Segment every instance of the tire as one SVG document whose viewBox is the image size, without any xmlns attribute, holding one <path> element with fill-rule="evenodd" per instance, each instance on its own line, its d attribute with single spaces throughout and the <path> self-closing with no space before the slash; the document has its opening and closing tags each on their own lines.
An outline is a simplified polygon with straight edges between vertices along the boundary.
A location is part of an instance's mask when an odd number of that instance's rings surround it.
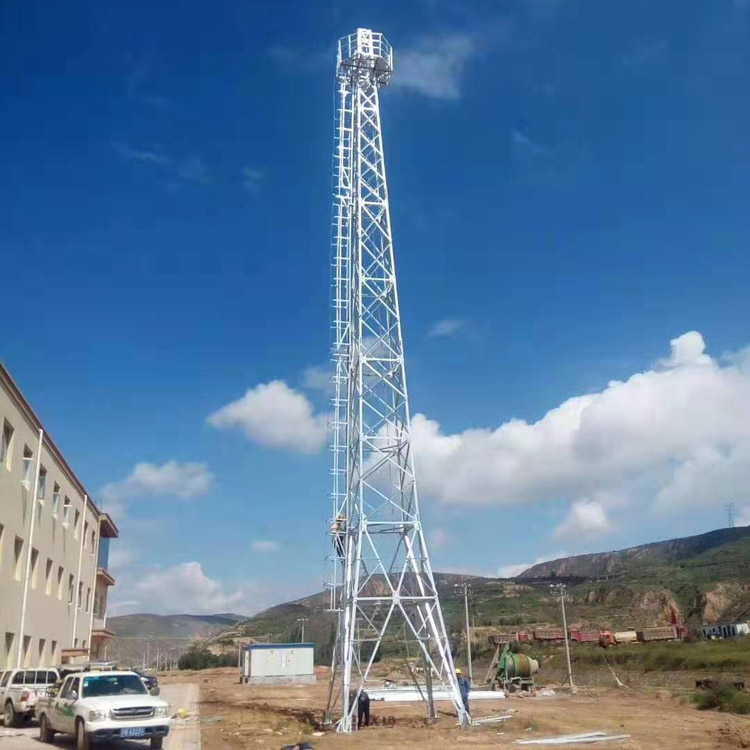
<svg viewBox="0 0 750 750">
<path fill-rule="evenodd" d="M 153 750 L 161 750 L 163 746 L 163 742 L 164 738 L 161 736 L 156 737 L 152 737 L 150 741 L 150 745 Z"/>
<path fill-rule="evenodd" d="M 18 716 L 13 706 L 12 701 L 8 700 L 5 705 L 3 714 L 4 718 L 4 723 L 6 727 L 15 727 L 19 726 Z"/>
<path fill-rule="evenodd" d="M 79 719 L 76 724 L 76 750 L 89 750 L 90 744 L 89 736 L 85 730 L 85 725 L 83 721 Z"/>
<path fill-rule="evenodd" d="M 40 729 L 39 738 L 41 742 L 46 743 L 52 743 L 53 741 L 54 732 L 49 726 L 48 720 L 46 714 L 43 714 L 40 719 Z"/>
</svg>

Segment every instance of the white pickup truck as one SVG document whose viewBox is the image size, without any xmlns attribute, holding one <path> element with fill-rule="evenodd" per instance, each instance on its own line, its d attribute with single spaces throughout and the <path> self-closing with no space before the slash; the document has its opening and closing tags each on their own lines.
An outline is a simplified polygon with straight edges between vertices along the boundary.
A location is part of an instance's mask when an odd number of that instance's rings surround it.
<svg viewBox="0 0 750 750">
<path fill-rule="evenodd" d="M 5 727 L 16 727 L 23 721 L 33 717 L 38 696 L 44 694 L 48 688 L 54 685 L 59 678 L 58 670 L 52 668 L 46 669 L 12 669 L 0 673 L 0 703 Z"/>
<path fill-rule="evenodd" d="M 159 750 L 170 730 L 170 707 L 165 701 L 149 693 L 140 677 L 132 671 L 117 671 L 99 672 L 90 671 L 67 675 L 57 694 L 39 698 L 36 707 L 36 714 L 40 724 L 40 741 L 51 743 L 56 732 L 75 735 L 77 750 L 88 750 L 91 742 L 97 740 L 125 739 L 150 740 L 151 749 Z"/>
</svg>

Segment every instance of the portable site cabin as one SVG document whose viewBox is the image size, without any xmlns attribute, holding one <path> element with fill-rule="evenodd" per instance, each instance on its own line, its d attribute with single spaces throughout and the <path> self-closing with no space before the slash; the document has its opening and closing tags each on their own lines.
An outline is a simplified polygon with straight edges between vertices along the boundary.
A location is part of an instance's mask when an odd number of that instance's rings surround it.
<svg viewBox="0 0 750 750">
<path fill-rule="evenodd" d="M 736 622 L 734 623 L 717 623 L 703 626 L 698 629 L 698 634 L 705 639 L 720 639 L 737 637 L 750 635 L 750 627 L 747 622 Z"/>
<path fill-rule="evenodd" d="M 245 683 L 258 684 L 289 683 L 312 683 L 316 681 L 314 669 L 314 643 L 288 643 L 286 644 L 251 644 L 244 647 L 241 662 L 241 681 Z"/>
</svg>

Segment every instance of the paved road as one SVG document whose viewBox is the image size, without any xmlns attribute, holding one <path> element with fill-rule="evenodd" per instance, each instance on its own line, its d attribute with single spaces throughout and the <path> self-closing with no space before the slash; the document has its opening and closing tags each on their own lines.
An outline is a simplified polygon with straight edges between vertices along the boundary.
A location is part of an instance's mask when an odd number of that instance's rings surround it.
<svg viewBox="0 0 750 750">
<path fill-rule="evenodd" d="M 174 721 L 169 735 L 165 742 L 164 750 L 200 750 L 200 726 L 197 720 L 198 700 L 198 685 L 194 683 L 162 686 L 161 696 L 170 703 L 172 712 L 184 707 L 189 713 L 191 717 L 184 722 Z M 0 750 L 44 750 L 46 746 L 38 741 L 39 728 L 35 721 L 18 729 L 7 729 L 0 724 Z M 147 742 L 123 741 L 106 744 L 102 743 L 94 745 L 94 749 L 110 747 L 114 750 L 147 750 L 149 746 Z M 63 750 L 74 750 L 75 744 L 73 738 L 66 735 L 55 735 L 54 747 Z"/>
</svg>

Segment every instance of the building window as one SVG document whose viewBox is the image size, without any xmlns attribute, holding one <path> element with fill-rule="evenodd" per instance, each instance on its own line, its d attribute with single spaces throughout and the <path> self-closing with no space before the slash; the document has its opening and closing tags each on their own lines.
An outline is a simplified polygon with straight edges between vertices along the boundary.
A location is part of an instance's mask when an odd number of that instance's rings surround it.
<svg viewBox="0 0 750 750">
<path fill-rule="evenodd" d="M 39 657 L 38 666 L 45 666 L 45 657 L 46 639 L 40 637 L 39 642 Z M 46 679 L 46 675 L 43 673 L 41 674 L 44 675 L 44 679 Z M 38 681 L 38 675 L 37 678 Z"/>
<path fill-rule="evenodd" d="M 33 473 L 33 453 L 28 446 L 24 445 L 22 475 L 22 481 L 25 486 L 30 487 Z"/>
<path fill-rule="evenodd" d="M 13 652 L 13 647 L 15 636 L 15 634 L 11 632 L 5 632 L 3 651 L 4 657 L 4 665 L 6 668 L 10 668 L 14 665 Z"/>
<path fill-rule="evenodd" d="M 19 581 L 22 579 L 23 561 L 23 551 L 24 543 L 22 539 L 16 536 L 14 546 L 14 576 L 15 580 Z"/>
<path fill-rule="evenodd" d="M 79 527 L 81 515 L 79 511 L 76 508 L 75 512 L 74 531 L 74 538 L 77 539 L 79 538 Z"/>
<path fill-rule="evenodd" d="M 64 499 L 63 510 L 63 523 L 66 527 L 69 526 L 70 521 L 71 503 L 70 499 L 66 495 Z"/>
<path fill-rule="evenodd" d="M 78 609 L 81 609 L 82 605 L 83 595 L 83 583 L 79 581 L 78 586 L 78 590 L 77 605 Z"/>
<path fill-rule="evenodd" d="M 53 570 L 54 566 L 51 558 L 47 558 L 46 564 L 45 579 L 45 593 L 48 597 L 52 594 L 53 580 Z"/>
<path fill-rule="evenodd" d="M 59 510 L 60 500 L 60 486 L 55 482 L 53 486 L 52 505 L 52 517 L 57 518 Z"/>
<path fill-rule="evenodd" d="M 38 549 L 32 548 L 31 555 L 31 585 L 34 590 L 37 586 L 38 580 L 38 562 L 39 554 Z"/>
<path fill-rule="evenodd" d="M 0 526 L 0 566 L 2 565 L 4 541 L 4 527 L 1 523 Z"/>
<path fill-rule="evenodd" d="M 37 492 L 37 498 L 43 502 L 45 498 L 46 494 L 47 471 L 42 465 L 39 472 L 39 478 Z"/>
<path fill-rule="evenodd" d="M 12 445 L 14 430 L 7 420 L 4 419 L 2 435 L 0 439 L 0 465 L 9 470 L 11 457 Z"/>
<path fill-rule="evenodd" d="M 57 650 L 58 642 L 52 639 L 50 647 L 50 663 L 54 665 L 57 661 Z"/>
<path fill-rule="evenodd" d="M 95 554 L 96 546 L 96 532 L 92 528 L 90 540 L 91 539 L 90 545 L 91 543 L 91 554 L 93 555 Z"/>
<path fill-rule="evenodd" d="M 58 600 L 62 600 L 63 594 L 64 570 L 62 566 L 59 566 L 57 576 L 57 596 Z"/>
<path fill-rule="evenodd" d="M 87 587 L 86 603 L 85 607 L 85 611 L 88 612 L 90 611 L 91 603 L 91 588 Z"/>
<path fill-rule="evenodd" d="M 74 600 L 74 576 L 69 574 L 68 589 L 68 605 L 73 604 Z"/>
<path fill-rule="evenodd" d="M 22 667 L 30 667 L 30 654 L 31 636 L 23 636 L 23 656 Z"/>
</svg>

